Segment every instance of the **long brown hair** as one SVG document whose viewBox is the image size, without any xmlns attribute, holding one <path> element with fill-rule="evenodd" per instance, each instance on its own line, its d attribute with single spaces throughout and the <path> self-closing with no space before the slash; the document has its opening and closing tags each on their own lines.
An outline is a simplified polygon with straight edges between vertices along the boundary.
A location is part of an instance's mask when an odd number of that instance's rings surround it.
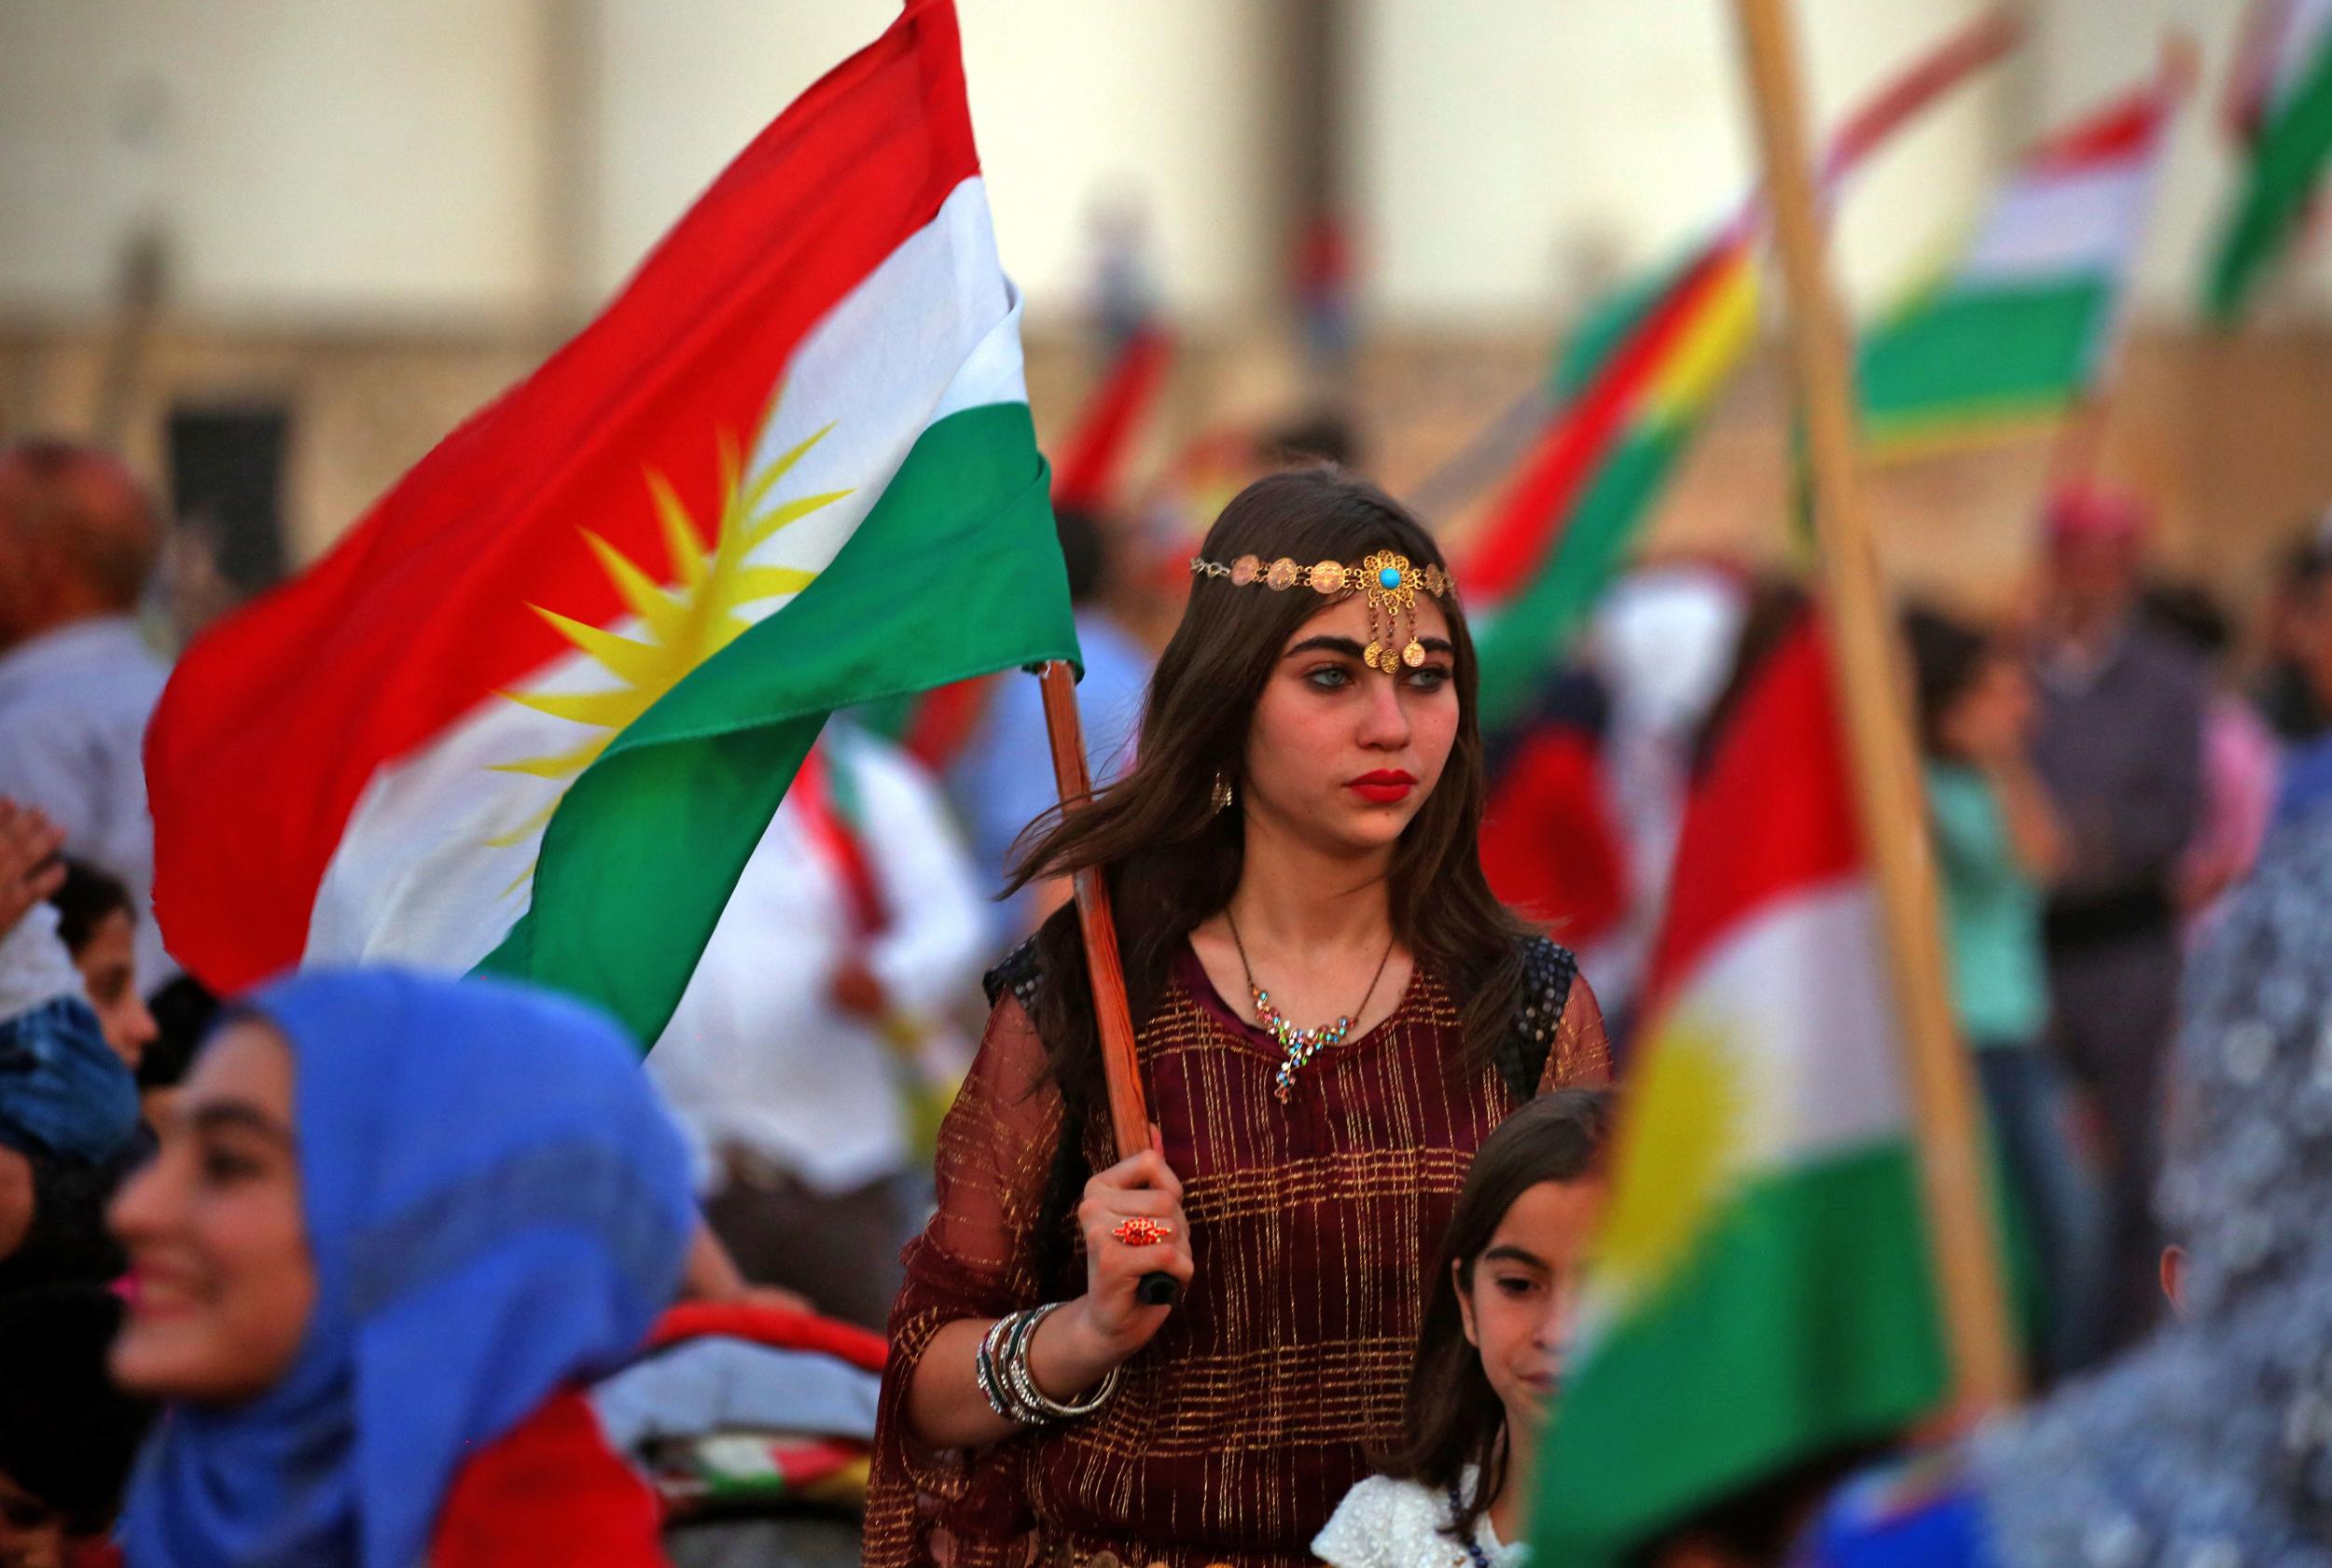
<svg viewBox="0 0 2332 1568">
<path fill-rule="evenodd" d="M 1228 904 L 1244 864 L 1242 813 L 1213 811 L 1209 793 L 1218 771 L 1243 793 L 1242 766 L 1254 714 L 1285 642 L 1326 602 L 1307 590 L 1276 590 L 1201 577 L 1152 678 L 1142 719 L 1137 759 L 1125 776 L 1074 811 L 1050 812 L 1030 827 L 1007 893 L 1036 880 L 1100 867 L 1112 895 L 1132 1016 L 1144 1020 L 1162 997 L 1175 953 L 1191 930 Z M 1435 789 L 1395 844 L 1387 876 L 1393 934 L 1423 963 L 1430 963 L 1459 1002 L 1467 1062 L 1490 1062 L 1519 992 L 1522 923 L 1495 898 L 1481 869 L 1477 845 L 1486 790 L 1477 709 L 1478 660 L 1463 612 L 1454 599 L 1445 601 L 1460 716 L 1453 747 Z M 1331 465 L 1276 472 L 1251 484 L 1229 502 L 1201 546 L 1203 558 L 1227 564 L 1242 556 L 1353 562 L 1389 548 L 1419 565 L 1448 565 L 1433 538 L 1413 516 L 1367 480 Z M 1039 929 L 1034 1020 L 1069 1115 L 1055 1187 L 1072 1177 L 1085 1114 L 1103 1101 L 1100 1059 L 1087 972 L 1073 909 L 1061 909 Z"/>
<path fill-rule="evenodd" d="M 1510 1207 L 1526 1190 L 1544 1182 L 1575 1182 L 1597 1176 L 1603 1169 L 1610 1122 L 1608 1094 L 1601 1089 L 1565 1089 L 1529 1102 L 1504 1120 L 1478 1150 L 1453 1210 L 1442 1247 L 1426 1283 L 1426 1304 L 1406 1398 L 1401 1446 L 1376 1458 L 1379 1471 L 1453 1496 L 1453 1532 L 1459 1540 L 1471 1539 L 1474 1526 L 1504 1484 L 1507 1450 L 1504 1406 L 1483 1369 L 1479 1353 L 1465 1336 L 1457 1280 L 1467 1279 Z M 1478 1477 L 1469 1493 L 1461 1485 L 1469 1465 Z"/>
</svg>

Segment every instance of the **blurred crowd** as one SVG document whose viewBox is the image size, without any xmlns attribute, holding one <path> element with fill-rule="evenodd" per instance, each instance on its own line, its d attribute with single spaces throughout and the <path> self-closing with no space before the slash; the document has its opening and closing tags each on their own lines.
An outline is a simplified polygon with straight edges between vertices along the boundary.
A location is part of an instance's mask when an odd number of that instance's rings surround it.
<svg viewBox="0 0 2332 1568">
<path fill-rule="evenodd" d="M 155 926 L 141 740 L 167 672 L 140 617 L 165 529 L 151 497 L 118 461 L 83 446 L 28 441 L 0 455 L 0 1565 L 106 1561 L 136 1451 L 148 1470 L 123 1539 L 164 1539 L 188 1507 L 259 1531 L 295 1504 L 244 1493 L 222 1466 L 244 1445 L 301 1441 L 336 1421 L 375 1422 L 328 1485 L 444 1494 L 471 1432 L 531 1408 L 527 1442 L 560 1453 L 562 1389 L 619 1367 L 678 1296 L 736 1317 L 658 1333 L 731 1358 L 717 1382 L 870 1405 L 874 1335 L 794 1343 L 803 1314 L 880 1332 L 899 1283 L 898 1249 L 928 1213 L 933 1139 L 984 1016 L 979 976 L 1066 895 L 1041 882 L 999 902 L 1023 834 L 1058 798 L 1035 681 L 1002 675 L 930 702 L 908 723 L 837 720 L 763 836 L 646 1072 L 679 1136 L 615 1070 L 632 1058 L 579 1012 L 502 990 L 350 976 L 294 979 L 229 1011 L 174 966 Z M 1958 1022 L 1986 1107 L 2032 1380 L 2043 1389 L 2135 1343 L 2162 1315 L 2165 1242 L 2155 1207 L 2182 977 L 2279 825 L 2301 822 L 2332 793 L 2332 534 L 2302 525 L 2249 625 L 2196 588 L 2150 576 L 2147 511 L 2129 495 L 2083 488 L 2052 502 L 2029 611 L 1994 621 L 1921 604 L 1903 622 Z M 1621 1066 L 1700 734 L 1768 585 L 1728 562 L 1646 564 L 1619 584 L 1522 722 L 1489 738 L 1492 785 L 1482 853 L 1499 894 L 1575 948 L 1603 1003 Z M 1128 766 L 1162 625 L 1159 547 L 1119 520 L 1064 510 L 1059 520 L 1086 666 L 1079 700 L 1096 783 Z M 621 1480 L 570 1494 L 552 1521 L 520 1476 L 464 1474 L 452 1504 L 388 1521 L 393 1547 L 489 1561 L 504 1511 L 532 1531 L 627 1540 L 644 1516 Z M 490 1267 L 450 1269 L 423 1234 L 390 1253 L 333 1251 L 434 1161 L 465 1162 L 475 1224 L 493 1232 Z M 305 1191 L 310 1301 L 271 1284 L 270 1190 Z M 510 1325 L 477 1367 L 447 1366 L 431 1338 L 462 1314 Z M 168 1299 L 123 1334 L 122 1276 Z M 687 1424 L 667 1415 L 635 1428 L 667 1442 Z M 730 1377 L 746 1352 L 794 1359 Z M 674 1398 L 673 1367 L 633 1401 Z M 529 1051 L 571 1052 L 537 1077 Z"/>
</svg>

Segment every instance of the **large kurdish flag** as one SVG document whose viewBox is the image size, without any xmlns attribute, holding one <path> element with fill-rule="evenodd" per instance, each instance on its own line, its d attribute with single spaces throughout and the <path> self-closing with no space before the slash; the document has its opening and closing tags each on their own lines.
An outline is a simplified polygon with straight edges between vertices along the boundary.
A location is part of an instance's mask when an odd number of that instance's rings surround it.
<svg viewBox="0 0 2332 1568">
<path fill-rule="evenodd" d="M 1614 1189 L 1561 1405 L 1543 1457 L 1530 1540 L 1551 1562 L 1600 1562 L 1799 1457 L 1890 1431 L 1933 1407 L 1945 1388 L 1946 1369 L 1876 899 L 1860 843 L 1824 643 L 1809 618 L 1764 663 L 1692 791 L 1679 842 L 1669 913 L 1649 981 L 1645 1048 L 1616 1143 Z"/>
<path fill-rule="evenodd" d="M 1882 454 L 1900 455 L 2034 428 L 2058 416 L 2090 389 L 2110 357 L 2145 229 L 2178 89 L 2167 79 L 2138 90 L 2040 145 L 1994 200 L 1956 271 L 1871 333 L 1862 351 L 1860 376 L 1867 436 Z"/>
<path fill-rule="evenodd" d="M 1023 386 L 1017 297 L 999 268 L 965 97 L 955 19 L 948 0 L 911 0 L 886 35 L 804 93 L 721 174 L 600 318 L 532 376 L 443 441 L 315 567 L 196 643 L 165 692 L 146 745 L 157 840 L 157 909 L 173 952 L 209 985 L 230 992 L 302 962 L 401 962 L 456 971 L 481 964 L 596 999 L 651 1041 L 675 1004 L 742 867 L 832 708 L 1076 651 L 1062 569 Z"/>
</svg>

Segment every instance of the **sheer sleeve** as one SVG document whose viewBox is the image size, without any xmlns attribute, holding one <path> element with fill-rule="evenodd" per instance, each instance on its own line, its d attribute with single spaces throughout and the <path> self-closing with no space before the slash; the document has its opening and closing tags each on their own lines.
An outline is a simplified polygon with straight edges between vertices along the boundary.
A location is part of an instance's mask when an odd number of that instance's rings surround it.
<svg viewBox="0 0 2332 1568">
<path fill-rule="evenodd" d="M 1538 1088 L 1541 1093 L 1562 1087 L 1602 1087 L 1609 1082 L 1611 1072 L 1610 1049 L 1601 1006 L 1584 975 L 1574 975 Z"/>
<path fill-rule="evenodd" d="M 1016 1534 L 1011 1442 L 988 1450 L 935 1452 L 917 1444 L 907 1428 L 906 1392 L 923 1354 L 939 1327 L 964 1318 L 993 1318 L 1040 1300 L 1035 1231 L 1062 1120 L 1061 1099 L 1047 1075 L 1043 1046 L 1020 1002 L 1007 992 L 995 1006 L 970 1073 L 940 1131 L 936 1160 L 937 1210 L 924 1230 L 905 1250 L 905 1283 L 893 1313 L 866 1518 L 865 1561 L 868 1568 L 900 1568 L 935 1561 L 927 1538 L 937 1525 L 956 1543 L 949 1561 L 961 1565 L 983 1561 L 977 1544 Z"/>
</svg>

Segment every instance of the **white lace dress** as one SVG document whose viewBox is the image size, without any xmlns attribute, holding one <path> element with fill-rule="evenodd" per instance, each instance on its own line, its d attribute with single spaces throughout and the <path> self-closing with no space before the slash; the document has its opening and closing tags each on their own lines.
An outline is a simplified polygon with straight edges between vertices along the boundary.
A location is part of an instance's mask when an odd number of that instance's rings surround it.
<svg viewBox="0 0 2332 1568">
<path fill-rule="evenodd" d="M 1346 1496 L 1312 1544 L 1312 1552 L 1332 1568 L 1523 1568 L 1528 1547 L 1501 1544 L 1486 1514 L 1477 1522 L 1474 1543 L 1479 1557 L 1448 1533 L 1452 1514 L 1446 1495 L 1415 1482 L 1379 1476 L 1361 1480 Z M 1469 1470 L 1464 1484 L 1470 1491 L 1474 1478 Z"/>
</svg>

